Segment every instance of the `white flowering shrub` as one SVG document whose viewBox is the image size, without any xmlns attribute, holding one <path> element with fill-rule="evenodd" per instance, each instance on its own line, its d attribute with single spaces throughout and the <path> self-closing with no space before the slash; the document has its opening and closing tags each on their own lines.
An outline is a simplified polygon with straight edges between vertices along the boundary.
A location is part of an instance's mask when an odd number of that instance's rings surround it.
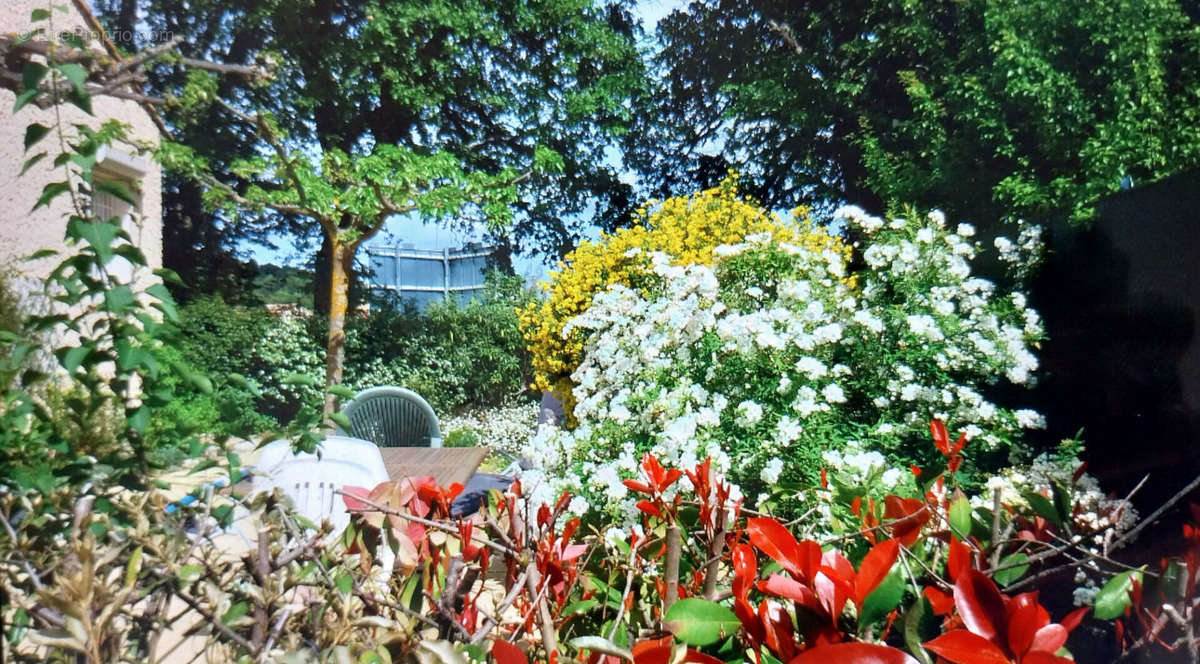
<svg viewBox="0 0 1200 664">
<path fill-rule="evenodd" d="M 442 420 L 440 426 L 444 436 L 449 437 L 457 432 L 469 432 L 479 444 L 518 457 L 538 428 L 539 403 L 531 401 L 521 401 L 516 403 L 490 408 L 473 410 Z"/>
<path fill-rule="evenodd" d="M 772 484 L 789 488 L 811 483 L 824 462 L 823 453 L 860 440 L 898 467 L 931 461 L 927 425 L 935 417 L 977 439 L 970 449 L 1004 462 L 1012 450 L 1023 450 L 1022 431 L 1044 425 L 1041 415 L 995 403 L 984 395 L 994 383 L 1031 384 L 1038 364 L 1032 346 L 1043 336 L 1042 324 L 1021 293 L 1001 293 L 995 284 L 972 274 L 971 262 L 979 250 L 966 223 L 948 231 L 941 213 L 893 221 L 872 217 L 853 207 L 838 212 L 848 225 L 863 265 L 855 270 L 840 253 L 771 243 L 767 234 L 751 236 L 744 243 L 716 247 L 713 265 L 675 265 L 667 254 L 650 253 L 651 273 L 639 290 L 616 284 L 596 295 L 586 312 L 569 321 L 562 334 L 585 330 L 584 358 L 573 375 L 577 429 L 540 432 L 525 453 L 553 475 L 615 513 L 633 514 L 621 480 L 631 476 L 645 451 L 682 468 L 709 456 L 752 496 Z"/>
</svg>

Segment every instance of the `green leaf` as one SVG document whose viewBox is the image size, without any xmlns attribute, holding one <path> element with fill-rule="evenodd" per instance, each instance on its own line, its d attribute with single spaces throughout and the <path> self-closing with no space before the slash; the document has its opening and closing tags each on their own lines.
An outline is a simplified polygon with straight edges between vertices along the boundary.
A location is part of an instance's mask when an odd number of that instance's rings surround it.
<svg viewBox="0 0 1200 664">
<path fill-rule="evenodd" d="M 43 8 L 33 9 L 30 15 L 30 23 L 48 20 L 51 16 L 50 12 Z"/>
<path fill-rule="evenodd" d="M 29 104 L 37 95 L 39 91 L 35 88 L 26 90 L 16 97 L 13 108 L 13 114 L 17 113 L 20 109 Z"/>
<path fill-rule="evenodd" d="M 340 593 L 344 595 L 349 595 L 353 587 L 353 581 L 351 577 L 348 573 L 342 572 L 335 580 L 335 586 Z"/>
<path fill-rule="evenodd" d="M 355 395 L 354 391 L 344 385 L 331 385 L 326 392 L 328 392 L 344 399 L 353 399 Z"/>
<path fill-rule="evenodd" d="M 1059 518 L 1058 512 L 1054 507 L 1050 500 L 1035 491 L 1028 491 L 1023 494 L 1023 496 L 1037 515 L 1042 517 L 1057 527 L 1061 527 L 1062 524 Z"/>
<path fill-rule="evenodd" d="M 904 595 L 905 581 L 902 571 L 897 567 L 891 571 L 869 596 L 864 600 L 863 607 L 859 622 L 860 630 L 879 621 L 885 617 L 898 606 Z"/>
<path fill-rule="evenodd" d="M 27 159 L 24 163 L 18 177 L 23 176 L 35 165 L 44 159 L 48 154 L 44 152 L 41 152 Z"/>
<path fill-rule="evenodd" d="M 190 383 L 196 387 L 201 393 L 208 395 L 213 393 L 214 388 L 211 380 L 206 376 L 197 372 L 189 372 L 186 377 Z"/>
<path fill-rule="evenodd" d="M 54 66 L 71 84 L 77 93 L 85 93 L 85 84 L 87 77 L 87 71 L 81 64 L 75 63 L 61 63 Z"/>
<path fill-rule="evenodd" d="M 97 180 L 94 184 L 95 189 L 99 192 L 103 192 L 108 193 L 132 206 L 137 206 L 137 199 L 129 189 L 123 184 L 119 182 L 110 180 Z"/>
<path fill-rule="evenodd" d="M 36 94 L 38 87 L 46 74 L 50 70 L 45 65 L 31 60 L 25 63 L 22 70 L 22 87 L 25 92 Z"/>
<path fill-rule="evenodd" d="M 109 310 L 116 313 L 122 313 L 128 310 L 135 302 L 135 297 L 131 288 L 127 285 L 120 285 L 106 290 L 104 296 L 106 305 Z"/>
<path fill-rule="evenodd" d="M 286 385 L 307 386 L 314 386 L 317 380 L 311 375 L 300 373 L 290 373 L 282 379 L 281 383 Z"/>
<path fill-rule="evenodd" d="M 956 532 L 961 539 L 966 539 L 969 534 L 971 529 L 972 511 L 970 503 L 966 496 L 961 495 L 952 501 L 949 507 L 949 521 L 951 526 Z"/>
<path fill-rule="evenodd" d="M 91 348 L 86 346 L 78 346 L 68 349 L 63 355 L 61 361 L 62 367 L 69 373 L 74 373 L 79 367 L 84 360 L 91 352 Z"/>
<path fill-rule="evenodd" d="M 102 221 L 96 221 L 73 217 L 68 221 L 67 236 L 84 242 L 93 249 L 102 265 L 107 265 L 113 256 L 112 247 L 113 242 L 118 236 L 121 231 L 120 225 Z"/>
<path fill-rule="evenodd" d="M 128 423 L 131 429 L 139 433 L 144 432 L 149 424 L 150 420 L 150 410 L 148 406 L 143 405 L 136 410 L 133 414 L 128 417 Z"/>
<path fill-rule="evenodd" d="M 133 552 L 127 564 L 126 569 L 124 585 L 131 588 L 141 569 L 143 549 L 140 545 Z"/>
<path fill-rule="evenodd" d="M 599 600 L 592 598 L 593 599 L 579 600 L 568 605 L 561 611 L 562 615 L 569 615 L 585 613 L 599 606 L 600 604 Z"/>
<path fill-rule="evenodd" d="M 10 620 L 10 625 L 6 635 L 7 639 L 12 645 L 22 641 L 28 629 L 30 622 L 29 616 L 25 609 L 19 607 L 13 614 Z"/>
<path fill-rule="evenodd" d="M 1015 553 L 1005 557 L 999 562 L 998 569 L 993 576 L 994 580 L 1001 586 L 1007 586 L 1021 578 L 1029 570 L 1029 565 L 1024 563 L 1029 559 L 1027 555 L 1023 553 Z M 1006 567 L 1009 565 L 1015 565 L 1012 567 Z"/>
<path fill-rule="evenodd" d="M 204 459 L 189 471 L 188 474 L 193 474 L 198 473 L 218 465 L 217 461 L 213 459 Z"/>
<path fill-rule="evenodd" d="M 69 192 L 71 188 L 69 183 L 65 181 L 57 181 L 46 184 L 43 188 L 42 193 L 32 209 L 31 212 L 35 211 L 42 207 L 49 205 L 53 199 L 62 194 Z"/>
<path fill-rule="evenodd" d="M 928 601 L 925 597 L 918 595 L 912 604 L 901 619 L 905 644 L 913 655 L 923 664 L 933 664 L 933 659 L 923 647 L 924 638 L 921 632 L 921 625 L 924 619 L 931 613 Z"/>
<path fill-rule="evenodd" d="M 185 583 L 189 583 L 198 580 L 202 575 L 204 571 L 204 566 L 197 564 L 189 564 L 181 567 L 178 573 L 179 580 Z"/>
<path fill-rule="evenodd" d="M 34 145 L 47 135 L 50 131 L 50 127 L 37 123 L 33 123 L 26 127 L 24 142 L 24 148 L 26 152 Z"/>
<path fill-rule="evenodd" d="M 343 413 L 337 412 L 329 415 L 329 419 L 340 427 L 344 431 L 351 431 L 351 423 L 348 417 Z"/>
<path fill-rule="evenodd" d="M 736 633 L 741 622 L 729 608 L 708 600 L 697 598 L 687 598 L 678 601 L 669 608 L 664 617 L 664 626 L 682 642 L 695 646 L 705 646 L 715 643 L 725 636 Z"/>
<path fill-rule="evenodd" d="M 571 640 L 569 644 L 579 650 L 586 649 L 595 653 L 600 653 L 619 657 L 633 662 L 633 657 L 631 651 L 616 644 L 609 640 L 599 636 L 582 636 Z"/>
<path fill-rule="evenodd" d="M 1135 577 L 1139 584 L 1142 580 L 1142 569 L 1137 570 L 1128 570 L 1112 577 L 1101 589 L 1096 595 L 1094 605 L 1094 615 L 1100 620 L 1109 620 L 1117 618 L 1123 615 L 1125 610 L 1131 603 L 1130 595 Z"/>
<path fill-rule="evenodd" d="M 248 613 L 249 606 L 247 602 L 238 602 L 230 607 L 220 619 L 222 623 L 228 624 L 244 616 Z"/>
<path fill-rule="evenodd" d="M 82 92 L 78 90 L 72 89 L 67 96 L 68 101 L 89 115 L 93 114 L 91 98 L 86 92 Z"/>
</svg>

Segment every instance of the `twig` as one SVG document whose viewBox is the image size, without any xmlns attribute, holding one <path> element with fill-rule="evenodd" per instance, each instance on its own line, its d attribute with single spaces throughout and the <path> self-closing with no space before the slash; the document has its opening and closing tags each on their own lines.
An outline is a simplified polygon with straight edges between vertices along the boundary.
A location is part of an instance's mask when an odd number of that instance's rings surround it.
<svg viewBox="0 0 1200 664">
<path fill-rule="evenodd" d="M 703 592 L 703 596 L 710 601 L 714 599 L 718 579 L 719 563 L 722 557 L 726 539 L 725 518 L 725 509 L 718 510 L 714 539 L 710 542 L 709 553 L 709 559 L 706 564 L 705 578 Z"/>
<path fill-rule="evenodd" d="M 42 590 L 44 587 L 36 571 L 28 560 L 21 552 L 18 543 L 18 539 L 16 533 L 3 511 L 0 511 L 0 522 L 4 527 L 13 543 L 13 552 L 19 557 L 23 567 L 33 583 L 36 590 Z"/>
<path fill-rule="evenodd" d="M 664 574 L 666 586 L 666 590 L 663 600 L 663 611 L 665 616 L 667 611 L 675 602 L 678 598 L 679 571 L 681 548 L 681 531 L 678 524 L 674 523 L 667 528 L 666 535 L 666 549 L 664 565 Z"/>
<path fill-rule="evenodd" d="M 396 516 L 432 528 L 455 534 L 459 534 L 458 528 L 420 517 L 376 503 L 365 497 L 346 493 L 337 489 L 334 494 L 346 495 L 359 502 L 366 504 L 374 510 L 389 515 Z M 503 554 L 519 558 L 519 553 L 505 546 L 487 539 L 472 540 Z"/>
<path fill-rule="evenodd" d="M 1184 618 L 1172 604 L 1162 604 L 1161 609 L 1179 628 L 1184 634 L 1183 638 L 1188 650 L 1189 660 L 1192 664 L 1197 664 L 1200 660 L 1200 649 L 1197 644 L 1195 636 L 1194 628 L 1191 621 Z"/>
<path fill-rule="evenodd" d="M 476 644 L 483 640 L 487 635 L 492 627 L 498 623 L 500 615 L 516 601 L 525 582 L 526 572 L 522 571 L 516 582 L 510 589 L 500 605 L 494 608 L 493 615 L 488 615 L 484 623 L 470 639 L 470 644 Z"/>
<path fill-rule="evenodd" d="M 1186 486 L 1169 499 L 1149 516 L 1128 532 L 1114 542 L 1110 550 L 1115 550 L 1120 548 L 1130 541 L 1135 538 L 1138 533 L 1148 525 L 1154 521 L 1164 512 L 1185 496 L 1200 486 L 1200 477 L 1199 475 Z"/>
<path fill-rule="evenodd" d="M 635 569 L 635 563 L 638 547 L 630 546 L 629 566 L 626 577 L 625 584 L 617 614 L 614 620 L 612 628 L 607 638 L 613 640 L 619 628 L 624 615 L 626 602 L 627 602 L 631 591 Z"/>
<path fill-rule="evenodd" d="M 526 570 L 526 586 L 531 596 L 535 598 L 534 602 L 539 624 L 543 646 L 546 651 L 546 657 L 552 659 L 557 650 L 557 636 L 551 616 L 543 594 L 545 587 L 540 593 L 538 587 L 542 585 L 539 571 L 536 565 L 536 561 L 530 561 Z"/>
</svg>

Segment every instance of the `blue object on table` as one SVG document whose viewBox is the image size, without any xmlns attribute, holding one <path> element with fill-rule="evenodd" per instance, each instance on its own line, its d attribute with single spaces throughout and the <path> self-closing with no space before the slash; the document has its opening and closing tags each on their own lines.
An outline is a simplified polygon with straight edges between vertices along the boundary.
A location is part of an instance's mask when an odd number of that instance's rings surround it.
<svg viewBox="0 0 1200 664">
<path fill-rule="evenodd" d="M 198 498 L 195 490 L 174 503 L 168 505 L 165 509 L 167 514 L 173 514 L 181 508 L 188 506 L 196 502 Z M 228 484 L 227 478 L 219 478 L 213 482 L 206 483 L 199 488 L 201 492 L 205 492 L 211 488 L 222 488 Z M 247 469 L 241 469 L 239 472 L 238 482 L 249 474 Z"/>
</svg>

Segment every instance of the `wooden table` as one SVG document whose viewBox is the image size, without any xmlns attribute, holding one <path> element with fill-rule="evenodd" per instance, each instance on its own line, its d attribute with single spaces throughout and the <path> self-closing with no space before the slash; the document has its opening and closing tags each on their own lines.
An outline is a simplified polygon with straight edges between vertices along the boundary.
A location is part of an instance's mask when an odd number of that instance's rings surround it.
<svg viewBox="0 0 1200 664">
<path fill-rule="evenodd" d="M 388 447 L 379 449 L 390 479 L 397 480 L 407 477 L 433 476 L 439 485 L 444 487 L 456 482 L 465 486 L 489 452 L 488 447 L 464 447 L 442 448 L 420 447 Z"/>
</svg>

